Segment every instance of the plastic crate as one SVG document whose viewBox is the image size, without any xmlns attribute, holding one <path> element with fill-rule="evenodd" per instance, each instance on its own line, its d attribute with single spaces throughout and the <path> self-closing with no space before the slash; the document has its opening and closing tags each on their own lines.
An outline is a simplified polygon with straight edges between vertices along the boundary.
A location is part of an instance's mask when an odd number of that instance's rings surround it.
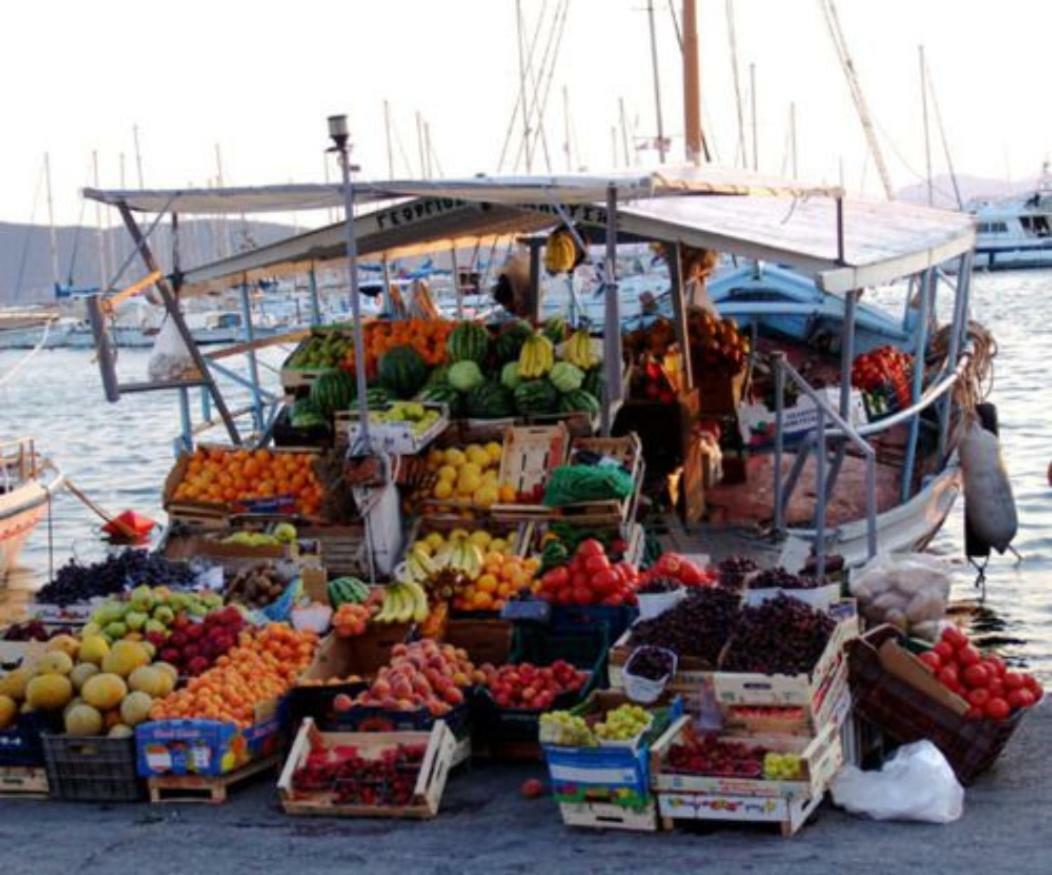
<svg viewBox="0 0 1052 875">
<path fill-rule="evenodd" d="M 46 769 L 51 796 L 67 801 L 122 802 L 138 801 L 144 797 L 144 785 L 138 776 L 136 765 L 136 744 L 134 738 L 74 737 L 44 732 L 42 736 Z"/>
<path fill-rule="evenodd" d="M 967 785 L 996 761 L 1020 722 L 1023 710 L 1004 721 L 968 720 L 884 669 L 880 663 L 877 647 L 889 637 L 900 637 L 894 627 L 882 626 L 848 643 L 850 681 L 854 712 L 876 726 L 887 735 L 903 744 L 927 738 L 944 754 L 962 784 Z"/>
<path fill-rule="evenodd" d="M 45 712 L 35 711 L 19 715 L 14 725 L 0 732 L 0 766 L 14 766 L 31 767 L 44 765 L 44 754 L 41 734 L 46 731 L 58 731 L 61 727 L 61 714 L 57 712 Z"/>
<path fill-rule="evenodd" d="M 304 427 L 298 427 L 291 424 L 290 408 L 286 405 L 275 420 L 272 431 L 273 440 L 276 447 L 307 447 L 332 448 L 334 441 L 332 425 L 326 424 Z"/>
<path fill-rule="evenodd" d="M 630 605 L 611 606 L 607 605 L 553 605 L 551 612 L 551 628 L 556 634 L 573 633 L 592 626 L 599 625 L 605 626 L 609 640 L 613 642 L 618 640 L 633 623 L 639 615 L 637 607 Z"/>
</svg>

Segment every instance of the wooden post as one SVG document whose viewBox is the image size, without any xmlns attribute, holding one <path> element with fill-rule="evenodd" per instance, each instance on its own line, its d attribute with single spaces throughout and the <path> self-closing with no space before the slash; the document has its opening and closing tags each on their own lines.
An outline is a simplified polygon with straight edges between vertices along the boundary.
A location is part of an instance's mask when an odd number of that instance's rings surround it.
<svg viewBox="0 0 1052 875">
<path fill-rule="evenodd" d="M 696 0 L 683 0 L 682 25 L 683 41 L 684 111 L 684 124 L 687 162 L 696 164 L 700 162 L 702 154 L 702 141 L 700 99 L 700 73 L 697 22 Z"/>
<path fill-rule="evenodd" d="M 156 286 L 164 302 L 166 308 L 204 381 L 207 385 L 232 442 L 239 445 L 241 441 L 236 424 L 212 376 L 206 361 L 200 352 L 184 320 L 175 297 L 167 281 L 163 276 L 156 281 Z M 122 201 L 118 206 L 118 210 L 147 270 L 152 272 L 161 270 L 150 248 L 126 203 Z"/>
</svg>

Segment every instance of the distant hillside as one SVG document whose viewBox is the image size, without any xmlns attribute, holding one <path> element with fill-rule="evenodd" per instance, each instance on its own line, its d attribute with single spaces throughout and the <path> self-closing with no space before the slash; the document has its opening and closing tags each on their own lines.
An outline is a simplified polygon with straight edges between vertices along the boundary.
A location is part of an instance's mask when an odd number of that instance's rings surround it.
<svg viewBox="0 0 1052 875">
<path fill-rule="evenodd" d="M 1029 192 L 1036 187 L 1038 181 L 1035 177 L 1010 182 L 1003 180 L 964 175 L 960 175 L 956 178 L 964 204 L 977 199 L 998 199 Z M 934 195 L 934 206 L 951 209 L 957 209 L 952 180 L 948 175 L 939 175 L 933 179 Z M 896 193 L 896 199 L 919 204 L 927 204 L 927 184 L 923 182 L 900 188 Z"/>
<path fill-rule="evenodd" d="M 50 251 L 49 229 L 45 226 L 0 222 L 0 305 L 46 302 L 52 299 L 52 271 Z M 295 232 L 294 227 L 273 223 L 232 220 L 180 222 L 179 234 L 181 261 L 185 266 L 200 264 L 244 248 L 252 248 L 290 236 Z M 72 264 L 72 281 L 75 288 L 97 286 L 100 281 L 99 259 L 100 255 L 99 238 L 94 228 L 73 226 L 57 228 L 59 272 L 62 284 L 67 284 Z M 111 275 L 131 250 L 130 238 L 123 227 L 113 227 L 103 233 L 103 244 Z M 170 226 L 165 222 L 157 228 L 150 239 L 151 247 L 166 269 L 170 268 L 172 252 Z M 141 262 L 135 261 L 125 273 L 123 278 L 130 281 L 143 275 Z"/>
</svg>

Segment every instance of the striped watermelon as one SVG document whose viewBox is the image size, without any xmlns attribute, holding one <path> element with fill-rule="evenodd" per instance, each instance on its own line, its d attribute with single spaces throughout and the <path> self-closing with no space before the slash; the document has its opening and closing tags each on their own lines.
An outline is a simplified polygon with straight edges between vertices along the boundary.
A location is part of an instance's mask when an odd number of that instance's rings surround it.
<svg viewBox="0 0 1052 875">
<path fill-rule="evenodd" d="M 473 361 L 481 365 L 486 357 L 489 348 L 490 338 L 488 331 L 480 324 L 473 322 L 461 322 L 451 331 L 446 340 L 447 355 L 450 362 Z"/>
<path fill-rule="evenodd" d="M 517 361 L 523 344 L 533 333 L 530 324 L 522 320 L 516 320 L 505 327 L 497 338 L 495 344 L 495 351 L 498 361 L 502 363 Z"/>
<path fill-rule="evenodd" d="M 408 399 L 417 393 L 427 380 L 428 374 L 428 367 L 418 352 L 411 347 L 403 345 L 391 348 L 380 358 L 378 372 L 379 383 L 398 399 Z"/>
<path fill-rule="evenodd" d="M 514 397 L 517 410 L 523 415 L 532 414 L 542 414 L 555 412 L 558 402 L 558 393 L 555 387 L 548 381 L 544 379 L 538 379 L 522 382 L 514 391 Z"/>
<path fill-rule="evenodd" d="M 559 400 L 559 412 L 567 413 L 572 412 L 583 412 L 594 415 L 599 413 L 600 405 L 597 399 L 587 391 L 581 389 L 577 389 L 562 395 Z"/>
<path fill-rule="evenodd" d="M 339 369 L 331 369 L 322 372 L 315 380 L 310 389 L 310 399 L 322 415 L 329 418 L 337 411 L 346 409 L 356 395 L 355 379 L 350 373 Z"/>
<path fill-rule="evenodd" d="M 464 400 L 460 393 L 448 384 L 435 384 L 427 387 L 420 393 L 419 400 L 434 403 L 443 403 L 448 405 L 451 417 L 455 418 L 462 417 L 465 411 L 465 405 Z"/>
<path fill-rule="evenodd" d="M 514 412 L 513 397 L 511 392 L 497 382 L 486 382 L 472 389 L 466 396 L 467 411 L 469 415 L 473 417 L 494 419 L 512 416 Z"/>
</svg>

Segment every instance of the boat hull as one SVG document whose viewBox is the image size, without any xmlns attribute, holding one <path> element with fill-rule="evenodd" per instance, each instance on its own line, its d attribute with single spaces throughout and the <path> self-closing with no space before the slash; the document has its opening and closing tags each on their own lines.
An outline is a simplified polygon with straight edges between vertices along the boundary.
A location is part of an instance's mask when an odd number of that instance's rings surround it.
<svg viewBox="0 0 1052 875">
<path fill-rule="evenodd" d="M 21 485 L 10 492 L 0 496 L 0 580 L 4 579 L 17 562 L 20 553 L 33 530 L 46 513 L 49 496 L 49 490 L 39 483 L 34 481 Z"/>
</svg>

